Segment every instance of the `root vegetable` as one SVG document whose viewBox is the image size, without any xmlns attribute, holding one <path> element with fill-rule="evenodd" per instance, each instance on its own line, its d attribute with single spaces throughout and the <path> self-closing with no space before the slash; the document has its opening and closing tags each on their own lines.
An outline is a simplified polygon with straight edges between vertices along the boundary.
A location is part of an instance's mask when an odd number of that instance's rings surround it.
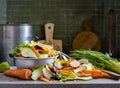
<svg viewBox="0 0 120 88">
<path fill-rule="evenodd" d="M 61 61 L 57 60 L 59 61 L 57 61 L 54 63 L 55 67 L 58 67 L 56 68 L 60 69 L 64 66 L 61 65 Z"/>
<path fill-rule="evenodd" d="M 81 64 L 87 68 L 87 70 L 93 70 L 94 68 L 94 66 L 90 63 L 86 63 L 88 64 Z"/>
<path fill-rule="evenodd" d="M 33 50 L 27 47 L 23 48 L 20 48 L 21 53 L 23 57 L 35 57 L 36 58 L 37 57 L 33 51 L 31 51 Z"/>
<path fill-rule="evenodd" d="M 24 69 L 20 68 L 22 69 L 9 70 L 4 71 L 4 73 L 2 74 L 9 76 L 17 77 L 17 78 L 29 80 L 31 79 L 32 71 L 29 69 Z"/>
<path fill-rule="evenodd" d="M 82 71 L 88 68 L 86 68 L 86 67 L 81 65 L 79 68 L 74 69 L 74 72 L 77 73 Z"/>
<path fill-rule="evenodd" d="M 80 66 L 80 62 L 76 60 L 73 60 L 70 62 L 70 66 L 75 68 Z"/>
<path fill-rule="evenodd" d="M 31 48 L 38 58 L 41 56 L 39 52 L 39 50 L 38 52 L 34 46 L 31 46 Z"/>
<path fill-rule="evenodd" d="M 51 79 L 53 76 L 51 72 L 46 68 L 43 68 L 43 74 L 47 79 Z"/>
<path fill-rule="evenodd" d="M 42 74 L 43 67 L 40 67 L 38 68 L 34 70 L 33 70 L 31 78 L 34 80 L 36 80 L 41 76 L 39 75 L 43 75 Z"/>
<path fill-rule="evenodd" d="M 60 73 L 66 75 L 68 75 L 72 73 L 74 71 L 72 70 L 68 70 L 60 69 L 62 70 L 58 70 L 55 72 Z"/>
<path fill-rule="evenodd" d="M 93 78 L 113 78 L 108 74 L 99 70 L 84 70 L 83 72 L 86 74 L 90 74 Z"/>
</svg>

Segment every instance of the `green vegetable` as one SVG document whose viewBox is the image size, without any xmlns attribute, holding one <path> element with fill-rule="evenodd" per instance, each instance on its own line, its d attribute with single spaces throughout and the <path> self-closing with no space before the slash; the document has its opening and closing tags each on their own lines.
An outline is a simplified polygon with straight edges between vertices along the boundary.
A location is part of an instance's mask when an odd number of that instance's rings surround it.
<svg viewBox="0 0 120 88">
<path fill-rule="evenodd" d="M 34 69 L 33 73 L 32 71 L 32 76 L 30 77 L 34 80 L 37 80 L 40 76 L 42 74 L 43 66 L 40 66 L 42 67 L 38 67 L 37 69 Z"/>
<path fill-rule="evenodd" d="M 11 51 L 13 52 L 10 54 L 12 57 L 17 57 L 20 52 L 20 49 L 25 48 L 29 48 L 31 47 L 27 44 L 20 43 L 22 44 L 18 44 L 20 45 Z"/>
<path fill-rule="evenodd" d="M 96 67 L 100 69 L 103 69 L 115 72 L 116 73 L 120 74 L 120 62 L 116 59 L 111 57 L 107 54 L 103 54 L 103 53 L 97 51 L 87 50 L 74 50 L 76 51 L 71 51 L 70 56 L 78 60 L 81 59 L 87 59 Z"/>
<path fill-rule="evenodd" d="M 12 50 L 12 54 L 11 52 L 12 57 L 18 56 L 19 51 L 20 52 L 19 48 L 16 47 L 16 48 Z"/>
<path fill-rule="evenodd" d="M 30 48 L 31 47 L 27 44 L 25 44 L 21 43 L 19 46 L 19 48 L 23 48 L 26 47 Z"/>
<path fill-rule="evenodd" d="M 61 62 L 61 63 L 62 66 L 66 66 L 67 64 L 67 62 Z"/>
<path fill-rule="evenodd" d="M 0 63 L 0 72 L 4 72 L 6 70 L 10 69 L 10 66 L 8 62 L 4 62 Z"/>
<path fill-rule="evenodd" d="M 57 73 L 56 76 L 57 79 L 61 79 L 64 78 L 62 74 L 61 73 Z"/>
<path fill-rule="evenodd" d="M 56 75 L 57 79 L 58 79 L 63 82 L 73 80 L 75 80 L 77 76 L 73 71 L 71 74 L 66 74 L 66 75 L 61 73 L 57 73 Z"/>
</svg>

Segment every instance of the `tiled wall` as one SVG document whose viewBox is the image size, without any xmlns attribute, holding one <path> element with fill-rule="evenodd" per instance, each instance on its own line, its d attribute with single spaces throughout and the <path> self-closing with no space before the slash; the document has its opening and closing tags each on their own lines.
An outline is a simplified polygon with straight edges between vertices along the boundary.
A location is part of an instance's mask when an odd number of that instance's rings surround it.
<svg viewBox="0 0 120 88">
<path fill-rule="evenodd" d="M 6 0 L 0 0 L 0 24 L 5 24 L 6 22 Z"/>
<path fill-rule="evenodd" d="M 94 31 L 97 32 L 101 39 L 105 38 L 104 27 L 104 11 L 105 5 L 104 0 L 99 0 L 101 1 L 95 0 L 56 0 L 7 0 L 7 21 L 13 21 L 17 23 L 28 23 L 38 25 L 40 25 L 40 29 L 39 34 L 41 39 L 45 38 L 44 37 L 43 28 L 41 27 L 45 24 L 43 23 L 51 22 L 55 23 L 55 27 L 54 36 L 55 39 L 62 39 L 63 41 L 63 48 L 64 52 L 67 52 L 72 49 L 72 42 L 75 37 L 78 33 L 82 31 L 82 25 L 83 20 L 88 19 L 93 19 L 94 23 Z M 103 49 L 106 47 L 106 44 L 104 44 Z M 103 39 L 102 41 L 105 43 L 105 42 Z"/>
<path fill-rule="evenodd" d="M 110 2 L 110 6 L 109 7 L 113 8 L 115 10 L 116 16 L 116 52 L 117 50 L 119 57 L 120 55 L 120 0 L 116 0 L 112 1 L 112 0 Z"/>
<path fill-rule="evenodd" d="M 32 24 L 37 25 L 36 30 L 38 30 L 38 31 L 37 35 L 42 39 L 44 39 L 43 25 L 48 22 L 53 22 L 55 25 L 54 38 L 57 39 L 62 39 L 63 41 L 63 51 L 67 53 L 68 52 L 72 49 L 72 42 L 75 37 L 78 33 L 82 31 L 82 24 L 83 20 L 88 19 L 92 19 L 94 23 L 94 28 L 93 30 L 98 34 L 101 39 L 102 43 L 102 51 L 107 51 L 108 47 L 108 41 L 107 43 L 108 37 L 108 31 L 109 27 L 108 18 L 108 14 L 110 7 L 114 7 L 117 11 L 119 13 L 120 13 L 119 9 L 119 0 L 7 0 L 7 21 L 13 21 L 16 23 L 28 23 Z M 120 27 L 119 23 L 120 23 L 117 19 L 117 38 L 116 36 L 117 41 L 117 45 L 119 45 L 120 41 L 119 38 L 120 38 L 119 34 L 120 32 L 119 27 Z M 117 16 L 118 19 L 120 18 L 119 14 Z"/>
</svg>

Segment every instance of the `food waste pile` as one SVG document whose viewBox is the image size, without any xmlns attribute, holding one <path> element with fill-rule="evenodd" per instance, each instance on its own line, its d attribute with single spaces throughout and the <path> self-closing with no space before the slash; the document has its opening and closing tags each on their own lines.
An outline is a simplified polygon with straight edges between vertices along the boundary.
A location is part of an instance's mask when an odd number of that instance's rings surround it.
<svg viewBox="0 0 120 88">
<path fill-rule="evenodd" d="M 67 56 L 71 57 L 67 59 L 62 58 L 59 52 L 50 47 L 52 46 L 43 44 L 37 42 L 33 42 L 29 44 L 26 44 L 28 45 L 23 44 L 17 48 L 12 51 L 11 56 L 25 57 L 26 57 L 29 59 L 31 57 L 38 59 L 45 57 L 45 58 L 49 57 L 54 56 L 56 57 L 54 61 L 49 65 L 41 66 L 33 68 L 22 68 L 10 69 L 9 63 L 5 62 L 4 66 L 2 66 L 3 69 L 1 71 L 4 75 L 19 78 L 17 79 L 32 80 L 38 80 L 48 82 L 56 82 L 60 81 L 62 82 L 78 80 L 84 80 L 84 81 L 100 78 L 114 79 L 119 80 L 120 68 L 120 63 L 117 59 L 110 57 L 107 53 L 105 54 L 102 53 L 97 51 L 87 50 L 78 50 L 70 51 L 70 54 Z M 3 64 L 3 63 L 4 62 L 0 63 Z M 1 68 L 1 65 L 0 67 Z"/>
</svg>

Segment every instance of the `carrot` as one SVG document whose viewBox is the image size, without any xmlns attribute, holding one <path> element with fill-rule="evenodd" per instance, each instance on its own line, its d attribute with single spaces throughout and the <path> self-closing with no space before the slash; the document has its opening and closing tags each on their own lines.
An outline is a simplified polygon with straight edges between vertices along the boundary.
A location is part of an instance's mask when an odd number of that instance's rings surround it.
<svg viewBox="0 0 120 88">
<path fill-rule="evenodd" d="M 74 70 L 74 68 L 69 66 L 68 67 L 64 67 L 61 69 L 66 70 Z"/>
<path fill-rule="evenodd" d="M 67 75 L 72 73 L 74 71 L 72 70 L 60 69 L 62 70 L 58 70 L 55 72 L 65 74 Z"/>
<path fill-rule="evenodd" d="M 30 69 L 26 69 L 20 68 L 22 69 L 18 69 L 12 70 L 12 69 L 4 71 L 3 73 L 4 75 L 16 77 L 22 79 L 30 80 L 31 79 L 32 71 Z"/>
<path fill-rule="evenodd" d="M 31 48 L 38 58 L 41 56 L 39 52 L 40 51 L 36 51 L 38 50 L 33 46 L 31 46 Z"/>
<path fill-rule="evenodd" d="M 108 74 L 99 70 L 84 70 L 82 71 L 86 74 L 90 74 L 93 78 L 102 78 L 107 77 L 105 78 L 110 78 L 112 77 Z"/>
<path fill-rule="evenodd" d="M 41 75 L 40 78 L 42 81 L 47 82 L 57 82 L 57 80 L 48 79 L 45 77 L 43 76 L 45 75 Z"/>
</svg>

